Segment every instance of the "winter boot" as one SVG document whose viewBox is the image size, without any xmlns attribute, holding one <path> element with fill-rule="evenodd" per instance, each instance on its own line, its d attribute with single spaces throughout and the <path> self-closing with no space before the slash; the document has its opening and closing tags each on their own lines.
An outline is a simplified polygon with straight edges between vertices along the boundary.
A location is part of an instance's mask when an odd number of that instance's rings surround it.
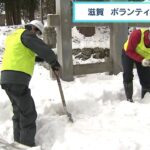
<svg viewBox="0 0 150 150">
<path fill-rule="evenodd" d="M 147 89 L 142 87 L 141 96 L 142 100 L 143 99 L 146 93 L 149 92 L 150 92 L 150 89 Z"/>
<path fill-rule="evenodd" d="M 129 83 L 124 83 L 125 94 L 127 99 L 127 101 L 133 102 L 132 95 L 133 97 L 133 83 L 131 82 Z"/>
</svg>

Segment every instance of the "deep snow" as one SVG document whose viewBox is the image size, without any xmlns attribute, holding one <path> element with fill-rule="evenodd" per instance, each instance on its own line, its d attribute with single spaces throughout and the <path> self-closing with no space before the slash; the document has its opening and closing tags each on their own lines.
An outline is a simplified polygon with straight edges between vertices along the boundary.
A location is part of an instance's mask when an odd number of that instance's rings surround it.
<svg viewBox="0 0 150 150">
<path fill-rule="evenodd" d="M 135 103 L 126 102 L 122 81 L 122 72 L 117 75 L 108 75 L 108 73 L 100 73 L 87 75 L 75 76 L 74 81 L 70 82 L 61 81 L 68 110 L 72 115 L 75 123 L 70 123 L 63 111 L 61 100 L 56 80 L 52 80 L 49 75 L 49 71 L 40 64 L 36 64 L 34 74 L 30 84 L 30 87 L 32 91 L 32 95 L 35 101 L 37 112 L 38 112 L 37 125 L 36 144 L 42 146 L 43 150 L 150 150 L 150 94 L 146 94 L 144 99 L 140 100 L 140 87 L 136 71 L 134 69 L 134 93 L 133 98 Z M 13 141 L 12 127 L 12 123 L 11 119 L 12 115 L 12 108 L 9 100 L 4 91 L 0 88 L 0 138 L 6 139 L 9 143 Z M 10 28 L 4 27 L 0 27 L 0 49 L 4 49 L 4 44 L 3 42 L 6 36 L 5 35 L 10 33 L 5 31 L 11 30 Z M 98 28 L 96 35 L 92 38 L 90 43 L 91 47 L 99 44 L 101 36 Z M 73 37 L 78 36 L 80 40 L 80 44 L 73 43 L 73 47 L 84 46 L 82 42 L 87 39 L 78 33 L 74 28 Z M 102 45 L 109 47 L 109 41 L 105 39 Z"/>
</svg>

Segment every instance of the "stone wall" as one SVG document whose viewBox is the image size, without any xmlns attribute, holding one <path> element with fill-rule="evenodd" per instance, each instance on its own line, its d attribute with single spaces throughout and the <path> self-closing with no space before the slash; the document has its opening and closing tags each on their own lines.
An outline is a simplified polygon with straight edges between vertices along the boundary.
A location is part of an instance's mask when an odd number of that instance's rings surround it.
<svg viewBox="0 0 150 150">
<path fill-rule="evenodd" d="M 106 48 L 101 48 L 98 47 L 94 48 L 87 48 L 79 49 L 81 48 L 73 49 L 73 52 L 72 52 L 76 59 L 77 58 L 82 60 L 86 60 L 92 57 L 96 59 L 101 59 L 107 57 L 109 57 L 110 53 L 110 49 Z"/>
</svg>

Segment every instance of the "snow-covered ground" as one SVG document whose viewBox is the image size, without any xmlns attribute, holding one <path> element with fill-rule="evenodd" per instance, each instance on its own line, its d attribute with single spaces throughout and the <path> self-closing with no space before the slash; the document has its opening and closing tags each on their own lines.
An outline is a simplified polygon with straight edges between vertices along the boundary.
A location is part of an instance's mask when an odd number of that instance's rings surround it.
<svg viewBox="0 0 150 150">
<path fill-rule="evenodd" d="M 140 100 L 140 87 L 136 71 L 134 71 L 134 93 L 133 98 L 135 103 L 126 102 L 122 81 L 122 73 L 115 75 L 109 75 L 106 73 L 100 73 L 87 75 L 77 76 L 74 77 L 74 81 L 70 82 L 61 81 L 68 110 L 73 115 L 74 123 L 69 123 L 67 116 L 63 113 L 63 109 L 57 83 L 56 81 L 51 79 L 49 75 L 49 71 L 41 65 L 36 64 L 34 74 L 30 86 L 32 91 L 32 95 L 35 101 L 37 112 L 38 112 L 37 125 L 36 144 L 42 146 L 43 150 L 150 150 L 150 95 L 149 93 L 145 95 L 144 99 Z M 12 115 L 12 108 L 9 100 L 4 91 L 0 88 L 0 137 L 10 142 L 13 142 L 12 123 L 11 119 Z M 0 49 L 4 48 L 3 42 L 8 29 L 7 27 L 0 27 Z M 91 46 L 98 45 L 100 41 L 95 40 L 101 37 L 97 33 L 95 37 L 91 37 L 91 40 L 89 39 Z M 76 36 L 79 36 L 81 41 L 80 46 L 85 46 L 82 42 L 82 36 L 77 33 Z M 108 40 L 104 40 L 102 44 L 108 46 Z M 74 42 L 73 46 L 77 46 Z"/>
</svg>

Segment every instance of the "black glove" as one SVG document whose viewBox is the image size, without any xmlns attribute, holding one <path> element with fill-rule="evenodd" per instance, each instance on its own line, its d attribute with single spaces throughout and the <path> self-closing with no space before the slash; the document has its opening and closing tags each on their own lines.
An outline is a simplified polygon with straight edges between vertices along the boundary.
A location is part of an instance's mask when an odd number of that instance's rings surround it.
<svg viewBox="0 0 150 150">
<path fill-rule="evenodd" d="M 58 60 L 54 61 L 51 63 L 51 67 L 53 71 L 59 71 L 60 69 L 60 65 L 58 61 L 56 61 Z"/>
<path fill-rule="evenodd" d="M 44 59 L 43 59 L 38 56 L 35 57 L 35 62 L 44 62 Z"/>
</svg>

